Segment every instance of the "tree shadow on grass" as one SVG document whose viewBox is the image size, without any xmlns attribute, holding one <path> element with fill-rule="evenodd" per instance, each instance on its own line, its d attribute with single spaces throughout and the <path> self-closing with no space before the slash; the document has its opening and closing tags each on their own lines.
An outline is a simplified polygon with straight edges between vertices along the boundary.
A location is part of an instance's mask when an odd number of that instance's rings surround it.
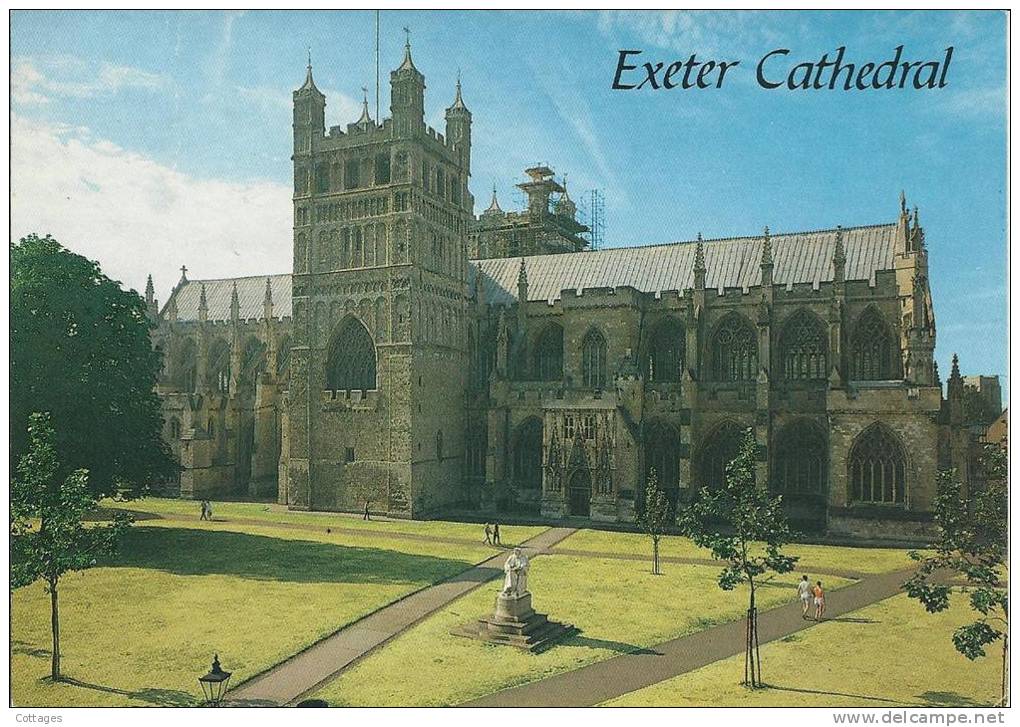
<svg viewBox="0 0 1020 727">
<path fill-rule="evenodd" d="M 108 686 L 94 684 L 71 678 L 60 679 L 60 684 L 107 693 L 120 695 L 156 706 L 170 707 L 193 706 L 200 702 L 194 695 L 178 690 L 147 688 L 135 691 L 126 690 Z"/>
<path fill-rule="evenodd" d="M 874 619 L 853 617 L 827 617 L 823 616 L 820 622 L 854 623 L 857 624 L 878 624 L 883 622 Z"/>
<path fill-rule="evenodd" d="M 663 656 L 661 652 L 627 643 L 583 636 L 578 633 L 568 638 L 563 643 L 567 645 L 580 646 L 595 649 L 606 649 L 622 654 L 631 654 Z"/>
<path fill-rule="evenodd" d="M 49 649 L 33 647 L 31 643 L 18 640 L 11 640 L 11 654 L 23 655 L 32 657 L 49 659 L 51 656 L 51 652 Z"/>
<path fill-rule="evenodd" d="M 778 691 L 792 692 L 796 693 L 843 697 L 891 704 L 912 705 L 914 703 L 878 696 L 857 694 L 789 687 L 772 684 L 767 684 L 767 688 Z"/>
<path fill-rule="evenodd" d="M 978 707 L 982 706 L 986 707 L 992 705 L 980 702 L 955 692 L 939 691 L 926 691 L 917 696 L 923 701 L 923 706 L 950 707 L 954 706 L 965 707 Z"/>
<path fill-rule="evenodd" d="M 414 584 L 439 580 L 470 568 L 473 564 L 468 561 L 404 553 L 390 550 L 286 539 L 232 532 L 160 527 L 156 528 L 133 528 L 128 531 L 114 556 L 103 559 L 99 564 L 108 567 L 131 567 L 158 570 L 179 575 L 226 575 L 258 580 L 303 583 L 339 583 Z"/>
</svg>

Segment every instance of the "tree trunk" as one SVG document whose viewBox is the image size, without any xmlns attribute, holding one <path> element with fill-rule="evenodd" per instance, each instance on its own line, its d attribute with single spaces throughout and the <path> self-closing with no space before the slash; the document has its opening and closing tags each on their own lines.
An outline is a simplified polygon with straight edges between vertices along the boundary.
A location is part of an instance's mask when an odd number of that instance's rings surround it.
<svg viewBox="0 0 1020 727">
<path fill-rule="evenodd" d="M 1001 706 L 1007 706 L 1008 698 L 1008 633 L 1003 632 L 1002 662 L 1001 687 Z"/>
<path fill-rule="evenodd" d="M 653 538 L 653 574 L 658 575 L 660 574 L 659 559 L 659 542 L 658 538 Z"/>
<path fill-rule="evenodd" d="M 754 584 L 752 582 L 750 592 L 749 607 L 747 613 L 747 621 L 745 651 L 745 684 L 753 688 L 761 686 L 761 678 L 760 655 L 758 646 L 757 615 Z"/>
<path fill-rule="evenodd" d="M 59 618 L 57 580 L 55 579 L 50 579 L 49 584 L 51 599 L 51 623 L 52 645 L 51 670 L 51 679 L 58 682 L 61 678 L 60 671 Z"/>
</svg>

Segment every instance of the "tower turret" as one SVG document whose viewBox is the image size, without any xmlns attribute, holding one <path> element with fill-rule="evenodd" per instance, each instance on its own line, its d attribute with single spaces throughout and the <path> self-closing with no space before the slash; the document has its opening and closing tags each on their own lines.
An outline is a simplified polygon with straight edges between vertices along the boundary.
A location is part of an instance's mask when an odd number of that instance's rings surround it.
<svg viewBox="0 0 1020 727">
<path fill-rule="evenodd" d="M 463 102 L 459 72 L 456 85 L 455 99 L 452 105 L 446 109 L 446 138 L 452 149 L 459 154 L 463 168 L 470 170 L 471 134 L 472 114 Z"/>
<path fill-rule="evenodd" d="M 424 127 L 424 102 L 425 78 L 414 65 L 411 55 L 409 32 L 405 29 L 408 35 L 405 45 L 405 52 L 403 61 L 397 69 L 391 72 L 391 113 L 397 136 L 412 136 Z"/>
<path fill-rule="evenodd" d="M 324 96 L 315 85 L 312 72 L 311 58 L 309 54 L 305 83 L 298 89 L 293 92 L 293 114 L 294 154 L 310 153 L 313 149 L 313 140 L 319 140 L 325 133 L 325 112 L 326 100 Z"/>
</svg>

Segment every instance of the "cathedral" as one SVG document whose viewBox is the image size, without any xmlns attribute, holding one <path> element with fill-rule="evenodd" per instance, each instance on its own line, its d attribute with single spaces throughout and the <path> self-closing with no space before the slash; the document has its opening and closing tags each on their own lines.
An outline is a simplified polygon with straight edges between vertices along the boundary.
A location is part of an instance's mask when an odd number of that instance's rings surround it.
<svg viewBox="0 0 1020 727">
<path fill-rule="evenodd" d="M 366 101 L 360 119 L 342 126 L 325 127 L 326 98 L 315 85 L 310 64 L 304 84 L 293 93 L 293 269 L 290 274 L 211 280 L 180 279 L 162 308 L 146 290 L 154 343 L 165 359 L 160 385 L 167 438 L 182 467 L 173 487 L 183 498 L 268 497 L 297 510 L 372 510 L 399 517 L 423 518 L 470 511 L 506 517 L 632 522 L 640 510 L 651 470 L 674 504 L 693 498 L 702 487 L 718 487 L 746 429 L 758 440 L 758 479 L 782 497 L 790 519 L 801 529 L 847 536 L 911 539 L 929 530 L 937 469 L 952 465 L 967 473 L 970 443 L 959 409 L 964 386 L 955 362 L 945 398 L 933 357 L 936 335 L 924 231 L 902 196 L 895 218 L 873 225 L 743 237 L 592 250 L 565 184 L 545 165 L 526 170 L 520 185 L 527 207 L 504 212 L 496 198 L 477 216 L 470 186 L 472 117 L 457 82 L 443 134 L 425 125 L 425 80 L 406 45 L 402 63 L 391 74 L 390 118 L 371 119 Z"/>
</svg>

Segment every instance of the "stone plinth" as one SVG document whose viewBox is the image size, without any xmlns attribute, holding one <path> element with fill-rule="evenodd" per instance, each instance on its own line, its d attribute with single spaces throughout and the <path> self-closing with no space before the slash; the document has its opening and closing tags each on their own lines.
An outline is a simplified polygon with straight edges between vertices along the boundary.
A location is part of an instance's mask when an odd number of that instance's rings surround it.
<svg viewBox="0 0 1020 727">
<path fill-rule="evenodd" d="M 547 649 L 557 640 L 576 631 L 574 626 L 550 620 L 545 614 L 536 613 L 532 607 L 532 593 L 526 592 L 518 595 L 498 594 L 493 615 L 465 625 L 453 631 L 453 634 L 499 644 L 505 644 L 533 652 L 538 652 Z"/>
</svg>

